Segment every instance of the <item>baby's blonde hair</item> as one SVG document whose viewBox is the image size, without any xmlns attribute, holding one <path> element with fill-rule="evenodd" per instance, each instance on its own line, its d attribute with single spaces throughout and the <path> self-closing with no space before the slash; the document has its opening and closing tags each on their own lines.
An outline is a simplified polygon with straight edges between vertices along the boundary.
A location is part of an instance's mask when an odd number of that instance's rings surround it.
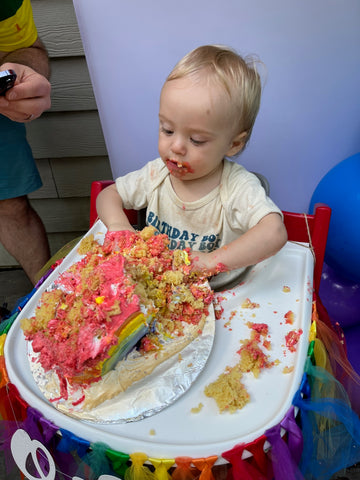
<svg viewBox="0 0 360 480">
<path fill-rule="evenodd" d="M 261 93 L 261 81 L 260 76 L 256 68 L 256 60 L 251 58 L 243 58 L 234 50 L 227 46 L 215 45 L 204 45 L 193 50 L 183 57 L 175 66 L 166 79 L 167 82 L 188 76 L 206 72 L 209 80 L 214 80 L 221 84 L 229 96 L 236 113 L 236 134 L 246 132 L 243 149 L 246 145 L 250 137 L 260 105 Z"/>
</svg>

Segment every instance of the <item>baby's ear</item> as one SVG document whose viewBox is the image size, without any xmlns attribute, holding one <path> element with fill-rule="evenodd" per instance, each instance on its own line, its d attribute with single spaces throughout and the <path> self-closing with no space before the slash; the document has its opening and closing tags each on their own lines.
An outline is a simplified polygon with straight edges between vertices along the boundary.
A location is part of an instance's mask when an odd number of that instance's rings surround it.
<svg viewBox="0 0 360 480">
<path fill-rule="evenodd" d="M 226 154 L 226 156 L 230 157 L 235 155 L 240 152 L 243 148 L 245 144 L 246 138 L 248 134 L 248 131 L 244 131 L 239 134 L 235 136 L 231 144 L 230 148 Z"/>
</svg>

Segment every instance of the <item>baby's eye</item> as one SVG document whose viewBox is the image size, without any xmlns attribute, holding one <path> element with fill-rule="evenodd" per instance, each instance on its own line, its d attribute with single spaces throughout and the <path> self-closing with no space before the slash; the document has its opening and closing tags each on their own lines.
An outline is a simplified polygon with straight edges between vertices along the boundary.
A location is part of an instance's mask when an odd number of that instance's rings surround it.
<svg viewBox="0 0 360 480">
<path fill-rule="evenodd" d="M 166 135 L 172 135 L 173 133 L 173 131 L 164 127 L 165 126 L 161 126 L 161 132 L 162 132 Z"/>
<path fill-rule="evenodd" d="M 191 141 L 194 145 L 198 146 L 203 144 L 207 142 L 203 140 L 199 140 L 192 138 L 190 138 Z"/>
</svg>

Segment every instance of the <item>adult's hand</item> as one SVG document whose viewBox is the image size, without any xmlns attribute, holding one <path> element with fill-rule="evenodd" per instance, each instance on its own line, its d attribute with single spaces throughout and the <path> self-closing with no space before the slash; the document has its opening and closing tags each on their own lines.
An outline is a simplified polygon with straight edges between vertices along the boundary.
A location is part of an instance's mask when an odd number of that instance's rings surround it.
<svg viewBox="0 0 360 480">
<path fill-rule="evenodd" d="M 21 122 L 27 122 L 39 117 L 44 111 L 50 108 L 51 104 L 50 96 L 51 88 L 50 82 L 44 76 L 27 66 L 16 63 L 7 62 L 1 65 L 0 71 L 12 69 L 16 72 L 17 78 L 14 87 L 7 91 L 5 96 L 0 98 L 0 113 L 14 121 Z"/>
</svg>

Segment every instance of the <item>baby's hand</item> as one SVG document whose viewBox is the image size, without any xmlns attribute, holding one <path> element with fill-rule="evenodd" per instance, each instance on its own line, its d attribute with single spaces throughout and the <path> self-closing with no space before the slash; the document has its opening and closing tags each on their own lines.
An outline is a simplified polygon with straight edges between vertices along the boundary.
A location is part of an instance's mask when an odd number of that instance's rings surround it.
<svg viewBox="0 0 360 480">
<path fill-rule="evenodd" d="M 133 239 L 136 235 L 135 231 L 126 230 L 116 231 L 110 231 L 108 230 L 105 235 L 104 243 L 103 245 L 103 249 L 105 253 L 117 252 L 121 252 L 124 248 L 129 247 L 133 244 Z"/>
<path fill-rule="evenodd" d="M 207 277 L 210 277 L 219 273 L 222 272 L 228 271 L 228 268 L 224 265 L 219 263 L 215 263 L 214 259 L 214 255 L 211 253 L 206 253 L 197 251 L 193 251 L 191 254 L 192 269 L 195 273 L 199 273 Z"/>
</svg>

